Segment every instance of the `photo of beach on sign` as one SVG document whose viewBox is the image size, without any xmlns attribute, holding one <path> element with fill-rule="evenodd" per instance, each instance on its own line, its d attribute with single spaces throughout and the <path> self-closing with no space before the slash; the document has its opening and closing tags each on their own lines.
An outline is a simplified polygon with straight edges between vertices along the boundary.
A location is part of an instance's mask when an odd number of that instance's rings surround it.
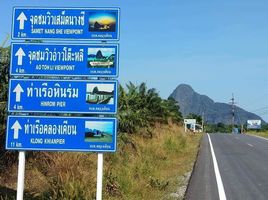
<svg viewBox="0 0 268 200">
<path fill-rule="evenodd" d="M 115 66 L 115 48 L 88 48 L 88 56 L 87 61 L 89 69 L 90 68 L 114 68 Z"/>
<path fill-rule="evenodd" d="M 113 138 L 113 131 L 114 127 L 113 122 L 101 121 L 86 121 L 85 124 L 85 142 L 107 142 L 111 143 Z"/>
</svg>

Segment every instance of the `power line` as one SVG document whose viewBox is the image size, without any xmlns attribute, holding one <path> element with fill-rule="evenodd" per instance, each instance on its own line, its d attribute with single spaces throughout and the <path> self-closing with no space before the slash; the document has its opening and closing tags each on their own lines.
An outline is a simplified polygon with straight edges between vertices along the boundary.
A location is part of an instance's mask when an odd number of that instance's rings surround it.
<svg viewBox="0 0 268 200">
<path fill-rule="evenodd" d="M 268 111 L 265 111 L 257 115 L 264 116 L 262 115 L 267 115 L 268 113 Z"/>
<path fill-rule="evenodd" d="M 256 99 L 249 103 L 250 104 L 254 104 L 258 102 L 264 98 L 264 97 L 268 95 L 268 93 L 263 93 L 262 95 L 257 98 L 254 98 Z"/>
<path fill-rule="evenodd" d="M 256 109 L 250 112 L 255 112 L 262 111 L 268 109 L 268 106 L 264 106 L 266 107 L 261 107 L 263 108 Z"/>
</svg>

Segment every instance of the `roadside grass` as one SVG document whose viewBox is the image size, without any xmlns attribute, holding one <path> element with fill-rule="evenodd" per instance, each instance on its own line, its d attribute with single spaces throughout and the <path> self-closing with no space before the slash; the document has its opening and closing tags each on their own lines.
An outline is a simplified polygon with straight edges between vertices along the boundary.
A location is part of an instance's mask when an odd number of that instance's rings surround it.
<svg viewBox="0 0 268 200">
<path fill-rule="evenodd" d="M 117 154 L 110 155 L 107 159 L 111 159 L 111 166 L 106 169 L 106 174 L 112 175 L 112 181 L 110 182 L 106 180 L 106 189 L 109 188 L 109 184 L 114 183 L 118 188 L 114 194 L 111 190 L 106 190 L 105 199 L 113 200 L 118 199 L 140 200 L 149 199 L 167 199 L 168 194 L 175 192 L 180 184 L 181 178 L 184 174 L 192 170 L 193 164 L 195 160 L 201 135 L 188 135 L 184 134 L 182 128 L 174 125 L 167 126 L 159 126 L 153 130 L 153 138 L 144 138 L 138 135 L 127 136 L 127 142 L 125 138 L 120 141 L 119 146 L 119 150 Z M 123 134 L 121 137 L 125 137 Z"/>
<path fill-rule="evenodd" d="M 152 137 L 145 137 L 142 131 L 136 134 L 120 134 L 118 137 L 118 149 L 116 153 L 110 153 L 104 154 L 104 169 L 103 192 L 103 199 L 108 200 L 142 200 L 169 199 L 169 194 L 177 191 L 182 182 L 182 178 L 186 173 L 191 171 L 196 157 L 201 136 L 201 134 L 185 134 L 182 128 L 175 125 L 171 124 L 169 125 L 158 125 L 152 131 Z M 34 199 L 39 200 L 70 199 L 88 200 L 95 199 L 96 187 L 96 174 L 97 156 L 93 153 L 68 153 L 34 152 L 27 160 L 26 164 L 25 185 L 25 191 Z M 8 169 L 4 177 L 0 179 L 1 186 L 16 189 L 17 166 L 15 164 L 12 168 Z"/>
<path fill-rule="evenodd" d="M 255 131 L 249 131 L 251 132 L 247 132 L 247 134 L 252 135 L 260 136 L 263 137 L 268 138 L 268 131 L 263 131 L 259 132 Z"/>
</svg>

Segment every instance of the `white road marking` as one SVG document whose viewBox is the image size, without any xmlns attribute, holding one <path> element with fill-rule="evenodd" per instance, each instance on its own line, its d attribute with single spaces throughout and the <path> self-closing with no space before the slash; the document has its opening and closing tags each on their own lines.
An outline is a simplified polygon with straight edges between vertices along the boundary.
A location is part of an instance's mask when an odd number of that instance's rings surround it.
<svg viewBox="0 0 268 200">
<path fill-rule="evenodd" d="M 240 138 L 236 137 L 234 138 L 238 139 Z"/>
<path fill-rule="evenodd" d="M 253 145 L 249 143 L 246 144 L 248 145 L 252 147 L 253 147 Z"/>
<path fill-rule="evenodd" d="M 249 135 L 255 137 L 266 140 L 268 140 L 268 139 L 263 137 L 254 135 Z"/>
<path fill-rule="evenodd" d="M 226 196 L 223 184 L 219 170 L 217 161 L 214 151 L 213 147 L 209 134 L 207 134 L 208 136 L 209 141 L 211 150 L 212 157 L 214 168 L 217 184 L 218 189 L 219 197 L 220 200 L 226 200 Z"/>
</svg>

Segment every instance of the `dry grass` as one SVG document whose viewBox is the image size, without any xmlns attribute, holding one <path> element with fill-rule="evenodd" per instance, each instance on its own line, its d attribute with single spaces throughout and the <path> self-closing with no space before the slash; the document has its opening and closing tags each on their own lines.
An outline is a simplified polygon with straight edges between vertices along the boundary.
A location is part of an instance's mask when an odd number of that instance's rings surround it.
<svg viewBox="0 0 268 200">
<path fill-rule="evenodd" d="M 113 154 L 104 154 L 104 160 L 103 199 L 108 200 L 121 200 L 119 199 L 136 200 L 167 199 L 168 194 L 176 191 L 180 181 L 180 177 L 191 170 L 196 156 L 201 135 L 185 135 L 180 127 L 173 125 L 166 126 L 158 125 L 152 132 L 153 138 L 144 138 L 142 133 L 134 135 L 121 134 L 118 139 L 118 151 Z M 71 199 L 88 200 L 95 199 L 96 185 L 96 154 L 88 153 L 40 153 L 36 152 L 27 161 L 25 187 L 28 195 L 32 197 L 31 199 Z M 5 181 L 0 183 L 3 186 L 15 189 L 16 185 L 16 165 L 7 171 L 11 173 L 5 175 Z"/>
<path fill-rule="evenodd" d="M 162 199 L 168 194 L 176 191 L 179 184 L 179 178 L 187 172 L 191 171 L 192 167 L 197 151 L 200 138 L 201 135 L 184 135 L 181 128 L 173 125 L 168 126 L 160 126 L 154 130 L 154 137 L 151 139 L 142 138 L 136 134 L 131 137 L 128 137 L 128 144 L 119 150 L 118 154 L 111 155 L 113 161 L 111 166 L 106 169 L 113 175 L 118 186 L 119 187 L 120 195 L 113 196 L 106 192 L 105 199 L 127 199 L 131 200 L 146 199 Z"/>
<path fill-rule="evenodd" d="M 249 131 L 251 132 L 247 132 L 247 134 L 255 135 L 263 137 L 268 138 L 268 131 L 259 132 L 253 131 Z"/>
</svg>

